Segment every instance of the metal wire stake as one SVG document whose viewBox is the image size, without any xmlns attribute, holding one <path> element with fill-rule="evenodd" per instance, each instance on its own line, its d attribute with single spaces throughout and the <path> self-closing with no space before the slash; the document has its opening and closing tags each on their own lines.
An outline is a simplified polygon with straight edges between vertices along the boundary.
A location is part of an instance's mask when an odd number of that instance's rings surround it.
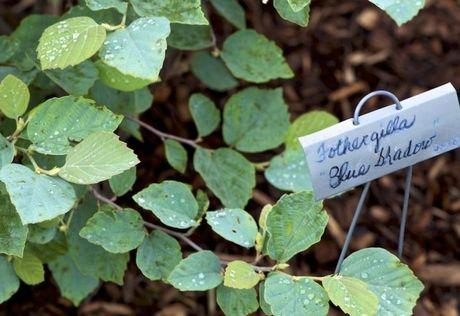
<svg viewBox="0 0 460 316">
<path fill-rule="evenodd" d="M 345 241 L 341 251 L 335 271 L 335 273 L 339 273 L 343 260 L 344 260 L 348 250 L 351 239 L 359 218 L 365 202 L 370 186 L 371 182 L 370 181 L 365 184 L 365 185 L 360 197 L 358 204 L 353 217 L 348 233 L 347 233 Z"/>
<path fill-rule="evenodd" d="M 349 229 L 336 266 L 335 273 L 339 273 L 341 267 L 349 248 L 350 242 L 363 208 L 370 186 L 370 181 L 366 183 L 362 192 Z M 408 214 L 408 209 L 413 168 L 409 166 L 406 173 L 404 197 L 398 241 L 398 254 L 399 258 L 402 258 L 403 252 L 405 232 Z M 394 101 L 397 110 L 401 110 L 402 106 L 397 97 L 393 94 L 387 91 L 379 90 L 366 95 L 358 104 L 355 110 L 353 120 L 353 125 L 359 125 L 359 114 L 361 109 L 369 99 L 375 96 L 384 96 L 388 97 Z"/>
<path fill-rule="evenodd" d="M 407 222 L 408 213 L 408 209 L 410 193 L 411 182 L 412 178 L 413 168 L 414 167 L 410 166 L 407 169 L 405 181 L 405 186 L 403 206 L 401 218 L 400 228 L 398 242 L 398 255 L 401 260 L 403 253 L 404 241 L 406 224 Z"/>
</svg>

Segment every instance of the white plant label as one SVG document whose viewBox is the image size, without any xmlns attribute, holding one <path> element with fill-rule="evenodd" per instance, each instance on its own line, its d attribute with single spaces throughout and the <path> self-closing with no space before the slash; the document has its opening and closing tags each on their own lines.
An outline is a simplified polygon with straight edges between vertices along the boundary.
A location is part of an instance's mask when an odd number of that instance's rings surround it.
<svg viewBox="0 0 460 316">
<path fill-rule="evenodd" d="M 306 156 L 316 200 L 332 196 L 369 181 L 457 148 L 460 146 L 460 107 L 456 91 L 452 84 L 448 83 L 442 86 L 402 101 L 402 109 L 398 110 L 394 104 L 360 116 L 358 125 L 353 124 L 352 118 L 315 133 L 299 138 Z"/>
</svg>

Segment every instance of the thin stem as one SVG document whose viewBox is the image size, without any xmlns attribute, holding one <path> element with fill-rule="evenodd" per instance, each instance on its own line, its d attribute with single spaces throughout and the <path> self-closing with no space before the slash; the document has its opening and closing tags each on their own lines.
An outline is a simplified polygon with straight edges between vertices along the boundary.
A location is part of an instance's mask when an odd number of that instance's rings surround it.
<svg viewBox="0 0 460 316">
<path fill-rule="evenodd" d="M 18 146 L 15 146 L 15 148 L 26 155 L 31 162 L 34 168 L 36 173 L 49 175 L 52 176 L 56 176 L 59 172 L 62 169 L 58 167 L 55 167 L 50 170 L 43 169 L 40 167 L 39 167 L 37 163 L 33 157 L 29 150 L 23 148 Z"/>
<path fill-rule="evenodd" d="M 97 199 L 101 201 L 110 205 L 119 210 L 123 209 L 123 208 L 110 199 L 104 196 L 98 192 L 96 188 L 92 187 L 91 190 L 96 199 Z"/>
<path fill-rule="evenodd" d="M 124 116 L 128 119 L 139 124 L 141 126 L 161 138 L 162 140 L 167 139 L 172 139 L 177 141 L 188 145 L 195 148 L 199 147 L 196 142 L 196 141 L 189 139 L 184 138 L 170 134 L 161 131 L 146 123 L 142 121 L 137 118 L 129 116 Z"/>
<path fill-rule="evenodd" d="M 315 281 L 319 281 L 322 282 L 324 278 L 325 277 L 311 276 L 304 276 L 307 278 Z"/>
<path fill-rule="evenodd" d="M 160 230 L 168 234 L 176 237 L 179 238 L 189 245 L 194 249 L 198 251 L 203 251 L 204 249 L 198 245 L 182 233 L 174 231 L 169 229 L 152 223 L 146 222 L 143 224 L 147 227 Z"/>
<path fill-rule="evenodd" d="M 260 171 L 264 171 L 270 164 L 270 161 L 266 161 L 264 162 L 260 162 L 258 163 L 254 162 L 252 163 L 256 169 L 256 170 Z"/>
</svg>

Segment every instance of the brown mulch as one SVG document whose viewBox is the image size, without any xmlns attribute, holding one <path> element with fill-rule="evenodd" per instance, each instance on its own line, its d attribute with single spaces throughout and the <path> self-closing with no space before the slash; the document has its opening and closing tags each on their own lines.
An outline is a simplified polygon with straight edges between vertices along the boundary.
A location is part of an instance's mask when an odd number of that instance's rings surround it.
<svg viewBox="0 0 460 316">
<path fill-rule="evenodd" d="M 460 90 L 460 1 L 452 0 L 427 1 L 429 5 L 415 20 L 400 28 L 382 12 L 364 0 L 313 0 L 310 27 L 301 28 L 280 19 L 269 5 L 264 5 L 258 0 L 241 1 L 246 7 L 249 26 L 266 35 L 282 47 L 296 75 L 294 79 L 269 82 L 268 87 L 282 86 L 293 117 L 313 109 L 324 109 L 343 119 L 351 117 L 354 105 L 364 94 L 377 89 L 387 89 L 403 99 L 450 81 Z M 415 310 L 416 316 L 459 316 L 460 310 L 460 150 L 415 165 L 404 259 L 424 282 L 425 288 Z M 107 282 L 76 310 L 67 300 L 60 298 L 57 290 L 50 282 L 33 287 L 22 286 L 20 292 L 8 302 L 0 306 L 0 315 L 155 315 L 162 316 L 209 315 L 215 306 L 208 306 L 206 293 L 181 293 L 169 286 L 144 279 L 131 261 L 123 288 Z M 186 106 L 189 94 L 203 91 L 222 107 L 229 95 L 207 90 L 189 71 L 190 54 L 172 51 L 168 54 L 163 75 L 164 81 L 152 87 L 155 98 L 153 106 L 142 118 L 163 130 L 189 138 L 197 137 Z M 352 244 L 352 251 L 373 245 L 395 251 L 402 203 L 404 173 L 399 172 L 374 181 L 365 211 L 358 226 Z M 331 216 L 327 232 L 321 242 L 291 261 L 290 273 L 324 275 L 333 271 L 342 243 L 360 193 L 358 189 L 326 202 L 325 206 Z M 184 176 L 172 171 L 165 161 L 162 143 L 154 136 L 144 132 L 145 144 L 130 140 L 130 144 L 141 158 L 135 191 L 166 178 L 192 182 L 195 188 L 204 187 L 202 180 L 191 170 Z M 0 34 L 9 25 L 14 28 L 23 16 L 29 14 L 37 1 L 42 3 L 40 12 L 60 12 L 61 7 L 39 0 L 6 1 L 0 0 Z M 199 244 L 234 258 L 254 255 L 222 240 L 205 227 L 200 227 L 191 238 Z M 268 185 L 262 174 L 257 174 L 257 190 L 247 209 L 257 216 L 264 204 L 276 200 L 283 193 Z M 215 29 L 218 47 L 234 29 L 210 9 L 211 21 Z M 218 134 L 206 139 L 207 146 L 215 148 L 223 144 Z M 383 105 L 385 101 L 373 99 L 366 107 L 369 111 Z M 252 161 L 266 161 L 273 154 L 250 155 Z M 331 309 L 330 315 L 343 315 L 338 310 Z M 119 203 L 129 205 L 129 198 L 124 198 Z M 212 200 L 214 206 L 218 207 L 218 201 Z"/>
</svg>

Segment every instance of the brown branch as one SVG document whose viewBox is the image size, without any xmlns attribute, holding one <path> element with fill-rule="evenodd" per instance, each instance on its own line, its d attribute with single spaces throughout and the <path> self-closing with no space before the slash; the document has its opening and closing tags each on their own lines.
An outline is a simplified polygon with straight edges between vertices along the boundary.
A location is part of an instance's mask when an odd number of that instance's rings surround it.
<svg viewBox="0 0 460 316">
<path fill-rule="evenodd" d="M 167 139 L 172 139 L 177 141 L 188 145 L 194 148 L 195 148 L 199 147 L 196 142 L 196 141 L 189 139 L 170 134 L 164 132 L 159 130 L 152 126 L 147 123 L 144 122 L 137 118 L 129 116 L 124 116 L 128 119 L 139 124 L 141 126 L 162 139 L 162 140 Z"/>
</svg>

